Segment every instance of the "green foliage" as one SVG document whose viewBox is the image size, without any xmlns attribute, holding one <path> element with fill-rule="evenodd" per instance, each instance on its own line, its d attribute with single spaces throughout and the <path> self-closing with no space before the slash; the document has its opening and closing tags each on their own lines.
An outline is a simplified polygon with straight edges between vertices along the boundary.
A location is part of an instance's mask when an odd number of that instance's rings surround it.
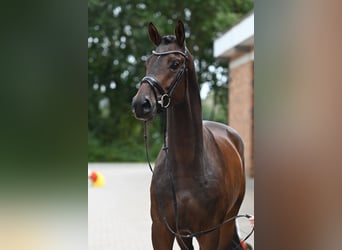
<svg viewBox="0 0 342 250">
<path fill-rule="evenodd" d="M 110 144 L 102 144 L 93 134 L 89 133 L 88 136 L 88 162 L 126 162 L 137 162 L 146 161 L 146 154 L 145 147 L 143 142 L 137 143 L 136 141 L 132 141 L 131 138 L 126 141 L 119 141 L 115 140 Z M 149 153 L 151 161 L 155 160 L 158 154 L 162 144 L 159 135 L 158 138 L 154 138 L 153 142 L 149 144 Z"/>
<path fill-rule="evenodd" d="M 88 161 L 144 161 L 143 132 L 141 122 L 134 119 L 131 110 L 131 100 L 137 90 L 137 86 L 145 71 L 145 62 L 146 58 L 154 47 L 148 39 L 147 25 L 151 21 L 157 26 L 161 34 L 172 34 L 177 20 L 182 20 L 185 24 L 187 46 L 194 56 L 198 75 L 199 83 L 206 83 L 215 95 L 215 105 L 225 111 L 227 106 L 226 98 L 222 98 L 226 92 L 226 79 L 221 75 L 227 75 L 226 65 L 218 62 L 213 57 L 213 40 L 219 35 L 226 31 L 253 7 L 253 1 L 232 0 L 222 1 L 217 0 L 207 1 L 196 0 L 190 1 L 159 1 L 121 0 L 117 1 L 89 0 L 88 5 L 88 130 L 90 135 L 88 139 Z M 158 125 L 152 125 L 151 132 L 154 136 L 153 150 L 158 151 L 161 145 Z M 215 70 L 207 70 L 209 66 L 222 69 L 219 75 Z"/>
<path fill-rule="evenodd" d="M 218 104 L 228 103 L 226 102 L 228 94 L 226 87 L 224 90 L 224 88 L 220 91 L 214 91 L 210 92 L 206 99 L 202 102 L 202 106 L 203 120 L 214 120 L 218 122 L 227 123 L 228 114 L 227 113 L 228 108 L 221 108 L 221 105 Z"/>
</svg>

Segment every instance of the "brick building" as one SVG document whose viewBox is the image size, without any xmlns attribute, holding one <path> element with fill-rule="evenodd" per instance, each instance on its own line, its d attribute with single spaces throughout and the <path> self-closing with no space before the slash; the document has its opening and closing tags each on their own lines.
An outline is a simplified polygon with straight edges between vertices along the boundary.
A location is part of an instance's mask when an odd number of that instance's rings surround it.
<svg viewBox="0 0 342 250">
<path fill-rule="evenodd" d="M 252 12 L 222 36 L 214 41 L 214 57 L 227 62 L 229 69 L 229 85 L 228 107 L 229 111 L 228 120 L 229 125 L 236 129 L 241 135 L 245 145 L 245 162 L 247 175 L 254 176 L 253 144 L 254 144 L 253 138 L 254 110 L 254 103 L 253 98 L 254 86 L 254 12 Z"/>
</svg>

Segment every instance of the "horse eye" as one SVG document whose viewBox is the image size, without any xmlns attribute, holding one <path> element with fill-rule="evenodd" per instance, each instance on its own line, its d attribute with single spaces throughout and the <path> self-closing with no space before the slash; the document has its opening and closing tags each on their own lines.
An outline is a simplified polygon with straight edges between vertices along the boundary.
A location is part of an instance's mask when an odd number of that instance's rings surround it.
<svg viewBox="0 0 342 250">
<path fill-rule="evenodd" d="M 175 70 L 179 67 L 180 63 L 179 61 L 173 61 L 170 67 L 172 70 Z"/>
</svg>

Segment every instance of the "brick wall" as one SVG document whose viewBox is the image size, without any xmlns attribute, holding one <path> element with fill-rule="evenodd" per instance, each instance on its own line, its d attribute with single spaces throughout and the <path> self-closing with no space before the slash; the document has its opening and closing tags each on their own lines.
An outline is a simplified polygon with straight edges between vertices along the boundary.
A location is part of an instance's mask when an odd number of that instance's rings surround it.
<svg viewBox="0 0 342 250">
<path fill-rule="evenodd" d="M 229 118 L 228 116 L 229 125 L 238 131 L 242 137 L 245 147 L 245 159 L 246 173 L 250 176 L 254 176 L 253 148 L 253 102 L 254 66 L 254 61 L 250 61 L 230 70 L 229 97 L 229 102 L 228 106 L 229 112 Z"/>
</svg>

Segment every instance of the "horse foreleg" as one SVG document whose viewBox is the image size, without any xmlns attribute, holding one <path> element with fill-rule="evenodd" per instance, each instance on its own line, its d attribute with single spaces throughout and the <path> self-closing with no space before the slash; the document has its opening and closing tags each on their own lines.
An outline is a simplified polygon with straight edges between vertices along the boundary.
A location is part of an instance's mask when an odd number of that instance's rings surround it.
<svg viewBox="0 0 342 250">
<path fill-rule="evenodd" d="M 192 242 L 192 238 L 183 238 L 181 239 L 177 237 L 176 239 L 177 239 L 178 244 L 181 248 L 183 250 L 194 250 L 194 248 Z"/>
<path fill-rule="evenodd" d="M 231 222 L 226 224 L 221 227 L 220 232 L 220 240 L 218 249 L 221 250 L 243 250 L 240 241 L 237 231 L 236 223 L 237 222 L 233 221 Z M 235 205 L 232 209 L 228 214 L 226 218 L 231 218 L 237 215 L 243 199 L 243 195 L 241 195 L 241 197 L 237 200 Z"/>
<path fill-rule="evenodd" d="M 234 225 L 234 234 L 232 239 L 231 244 L 229 249 L 234 250 L 244 250 L 244 248 L 242 246 L 239 236 L 237 232 L 237 228 L 235 224 Z"/>
<path fill-rule="evenodd" d="M 172 250 L 174 239 L 174 238 L 173 234 L 170 233 L 163 222 L 158 222 L 160 221 L 155 222 L 155 220 L 152 224 L 152 239 L 153 249 L 156 250 Z"/>
<path fill-rule="evenodd" d="M 237 233 L 237 230 L 236 226 L 234 222 L 224 225 L 220 230 L 220 240 L 218 250 L 243 250 L 242 246 L 241 245 L 240 240 Z"/>
<path fill-rule="evenodd" d="M 218 231 L 214 231 L 214 232 L 209 233 L 198 237 L 197 239 L 200 247 L 200 250 L 209 250 L 218 249 L 219 237 L 219 233 Z"/>
</svg>

